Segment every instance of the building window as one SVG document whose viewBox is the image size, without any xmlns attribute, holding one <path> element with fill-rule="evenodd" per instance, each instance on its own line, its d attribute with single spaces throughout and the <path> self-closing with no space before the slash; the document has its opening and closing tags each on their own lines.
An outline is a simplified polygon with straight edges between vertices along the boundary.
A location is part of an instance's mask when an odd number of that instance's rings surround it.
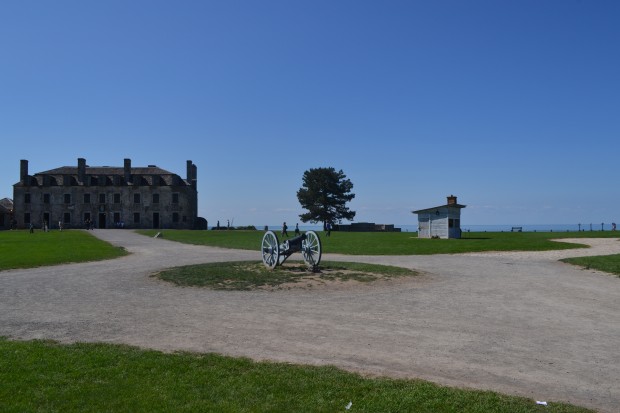
<svg viewBox="0 0 620 413">
<path fill-rule="evenodd" d="M 152 203 L 154 204 L 158 204 L 159 202 L 159 194 L 155 193 L 153 194 L 152 195 Z"/>
<path fill-rule="evenodd" d="M 67 212 L 66 211 L 63 215 L 63 223 L 66 224 L 70 224 L 71 222 L 71 213 Z"/>
<path fill-rule="evenodd" d="M 85 193 L 83 196 L 83 200 L 84 204 L 90 204 L 91 200 L 90 197 L 90 193 Z"/>
<path fill-rule="evenodd" d="M 136 224 L 140 224 L 140 213 L 134 213 L 133 216 L 133 223 Z"/>
<path fill-rule="evenodd" d="M 117 227 L 120 227 L 121 220 L 119 212 L 114 212 L 114 222 Z"/>
<path fill-rule="evenodd" d="M 185 224 L 187 221 L 187 216 L 184 215 L 182 218 L 182 220 Z"/>
<path fill-rule="evenodd" d="M 84 213 L 84 223 L 90 223 L 91 219 L 91 214 L 89 212 L 85 212 L 87 213 Z"/>
<path fill-rule="evenodd" d="M 172 203 L 177 204 L 179 203 L 179 193 L 173 193 L 172 196 Z"/>
<path fill-rule="evenodd" d="M 172 219 L 173 223 L 178 223 L 179 221 L 179 214 L 175 212 L 174 214 L 173 212 Z"/>
<path fill-rule="evenodd" d="M 71 202 L 71 194 L 64 194 L 64 203 L 66 204 L 70 204 Z"/>
<path fill-rule="evenodd" d="M 134 203 L 136 204 L 140 204 L 141 200 L 140 202 L 140 193 L 134 193 Z"/>
<path fill-rule="evenodd" d="M 116 204 L 120 204 L 121 200 L 121 197 L 120 193 L 115 193 L 114 196 L 114 203 Z"/>
<path fill-rule="evenodd" d="M 30 213 L 25 213 L 24 216 L 24 223 L 26 224 L 30 224 L 31 222 L 31 217 Z"/>
<path fill-rule="evenodd" d="M 45 204 L 49 204 L 50 202 L 50 194 L 44 194 L 43 197 L 43 201 Z"/>
<path fill-rule="evenodd" d="M 31 203 L 31 194 L 29 193 L 25 193 L 24 196 L 24 202 L 27 204 Z"/>
<path fill-rule="evenodd" d="M 99 196 L 99 202 L 100 204 L 104 204 L 106 201 L 106 194 L 104 193 L 100 193 Z"/>
</svg>

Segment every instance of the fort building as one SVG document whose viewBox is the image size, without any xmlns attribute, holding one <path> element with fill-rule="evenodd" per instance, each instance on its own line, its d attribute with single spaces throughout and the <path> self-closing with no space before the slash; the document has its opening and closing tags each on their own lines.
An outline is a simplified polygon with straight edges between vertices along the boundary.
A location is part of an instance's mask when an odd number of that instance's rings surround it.
<svg viewBox="0 0 620 413">
<path fill-rule="evenodd" d="M 13 228 L 13 201 L 8 198 L 0 199 L 0 230 L 9 229 Z"/>
<path fill-rule="evenodd" d="M 17 228 L 28 228 L 31 224 L 40 229 L 46 224 L 48 228 L 84 228 L 89 222 L 96 228 L 160 228 L 193 229 L 197 224 L 197 167 L 188 159 L 185 179 L 178 175 L 153 165 L 145 167 L 132 167 L 130 159 L 124 159 L 123 167 L 99 166 L 88 166 L 84 158 L 78 158 L 76 166 L 65 166 L 29 175 L 28 160 L 20 160 L 20 181 L 13 186 L 13 218 Z"/>
</svg>

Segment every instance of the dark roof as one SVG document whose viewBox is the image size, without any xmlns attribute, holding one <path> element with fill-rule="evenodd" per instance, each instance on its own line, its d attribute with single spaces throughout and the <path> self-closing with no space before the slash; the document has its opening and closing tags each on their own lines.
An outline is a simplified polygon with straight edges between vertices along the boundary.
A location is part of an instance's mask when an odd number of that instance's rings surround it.
<svg viewBox="0 0 620 413">
<path fill-rule="evenodd" d="M 171 172 L 158 167 L 154 165 L 150 165 L 146 167 L 130 167 L 130 174 L 132 177 L 133 185 L 146 186 L 154 185 L 159 186 L 178 186 L 189 185 L 193 184 L 177 174 Z M 27 176 L 23 182 L 18 182 L 13 186 L 58 186 L 67 185 L 65 180 L 68 176 L 70 186 L 80 185 L 79 181 L 79 170 L 78 166 L 64 166 Z M 87 179 L 95 178 L 96 180 L 105 179 L 101 185 L 111 185 L 118 184 L 116 177 L 120 178 L 120 184 L 125 186 L 125 171 L 124 167 L 112 166 L 85 166 L 85 175 Z"/>
<path fill-rule="evenodd" d="M 124 175 L 124 167 L 95 166 L 93 167 L 88 166 L 84 169 L 86 174 L 95 175 Z M 150 166 L 148 167 L 132 167 L 130 170 L 132 175 L 175 175 L 174 173 L 155 166 Z M 78 175 L 78 166 L 64 166 L 46 171 L 36 173 L 35 175 Z"/>
<path fill-rule="evenodd" d="M 13 210 L 13 202 L 11 199 L 7 198 L 4 198 L 0 200 L 0 212 L 9 212 Z"/>
<path fill-rule="evenodd" d="M 461 209 L 466 207 L 466 205 L 458 204 L 444 204 L 446 205 L 442 205 L 434 207 L 422 209 L 421 210 L 411 211 L 416 214 L 417 214 L 432 210 L 436 210 L 437 209 L 446 207 L 457 208 Z"/>
</svg>

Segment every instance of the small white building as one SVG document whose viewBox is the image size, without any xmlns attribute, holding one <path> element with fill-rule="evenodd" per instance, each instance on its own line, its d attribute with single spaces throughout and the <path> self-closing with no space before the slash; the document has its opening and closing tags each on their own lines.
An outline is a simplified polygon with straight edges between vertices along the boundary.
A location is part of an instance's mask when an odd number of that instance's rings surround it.
<svg viewBox="0 0 620 413">
<path fill-rule="evenodd" d="M 435 207 L 414 211 L 412 212 L 418 215 L 418 238 L 431 238 L 435 237 L 443 239 L 456 238 L 461 238 L 460 218 L 461 214 L 461 209 L 467 206 L 458 204 L 456 196 L 451 195 L 447 197 L 447 204 Z"/>
</svg>

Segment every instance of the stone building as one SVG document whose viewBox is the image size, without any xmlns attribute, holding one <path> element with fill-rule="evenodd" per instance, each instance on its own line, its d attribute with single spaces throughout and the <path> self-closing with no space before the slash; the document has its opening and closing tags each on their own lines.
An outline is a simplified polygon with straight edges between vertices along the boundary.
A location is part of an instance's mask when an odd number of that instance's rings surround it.
<svg viewBox="0 0 620 413">
<path fill-rule="evenodd" d="M 85 159 L 78 157 L 77 166 L 66 166 L 30 175 L 28 171 L 28 160 L 20 160 L 20 181 L 14 185 L 14 219 L 18 228 L 27 228 L 32 224 L 38 228 L 42 228 L 45 222 L 51 228 L 57 228 L 61 225 L 65 228 L 84 228 L 87 222 L 92 222 L 95 228 L 164 228 L 193 229 L 197 223 L 197 168 L 189 159 L 187 163 L 186 179 L 153 165 L 145 167 L 132 167 L 130 159 L 125 159 L 123 167 L 97 166 L 88 166 Z"/>
<path fill-rule="evenodd" d="M 461 229 L 460 225 L 461 215 L 461 210 L 467 206 L 457 203 L 457 197 L 453 195 L 447 197 L 447 204 L 415 211 L 412 212 L 418 215 L 418 238 L 440 238 L 444 239 L 455 238 L 461 238 Z"/>
<path fill-rule="evenodd" d="M 7 198 L 0 199 L 0 230 L 7 229 L 11 229 L 13 224 L 13 204 L 12 200 Z"/>
<path fill-rule="evenodd" d="M 379 224 L 364 222 L 358 222 L 360 223 L 342 224 L 337 224 L 334 226 L 334 230 L 345 232 L 401 232 L 401 228 L 395 228 L 395 224 Z"/>
</svg>

